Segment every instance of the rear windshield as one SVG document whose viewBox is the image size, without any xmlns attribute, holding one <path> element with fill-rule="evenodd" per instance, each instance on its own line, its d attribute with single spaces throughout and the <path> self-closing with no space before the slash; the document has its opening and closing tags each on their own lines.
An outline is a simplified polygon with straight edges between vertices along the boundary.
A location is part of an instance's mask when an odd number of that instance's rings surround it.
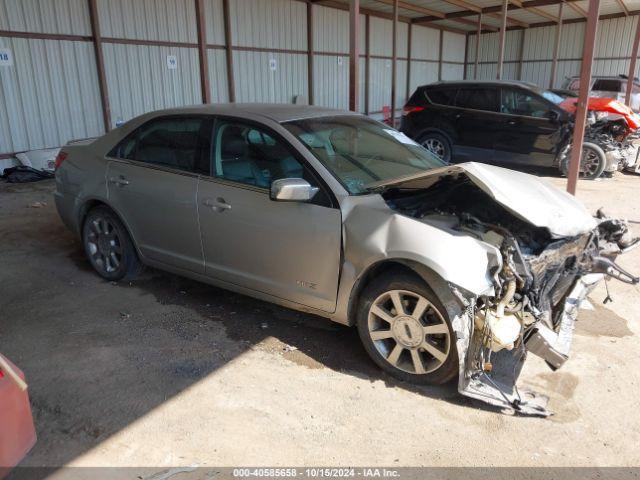
<svg viewBox="0 0 640 480">
<path fill-rule="evenodd" d="M 594 83 L 592 90 L 601 91 L 615 92 L 619 92 L 623 89 L 621 88 L 622 82 L 614 79 L 597 79 Z"/>
</svg>

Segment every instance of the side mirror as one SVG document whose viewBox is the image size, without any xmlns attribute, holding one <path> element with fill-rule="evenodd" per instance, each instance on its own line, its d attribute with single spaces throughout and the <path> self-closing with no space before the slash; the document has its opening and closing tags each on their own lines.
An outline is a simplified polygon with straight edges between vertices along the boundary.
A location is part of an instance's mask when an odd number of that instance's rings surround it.
<svg viewBox="0 0 640 480">
<path fill-rule="evenodd" d="M 555 110 L 551 110 L 547 113 L 547 117 L 551 122 L 555 123 L 559 121 L 560 119 L 560 113 Z"/>
<path fill-rule="evenodd" d="M 316 187 L 312 187 L 306 180 L 298 178 L 286 178 L 284 179 L 279 179 L 272 182 L 270 192 L 270 199 L 276 201 L 295 201 L 304 202 L 310 200 L 315 196 L 319 189 Z"/>
</svg>

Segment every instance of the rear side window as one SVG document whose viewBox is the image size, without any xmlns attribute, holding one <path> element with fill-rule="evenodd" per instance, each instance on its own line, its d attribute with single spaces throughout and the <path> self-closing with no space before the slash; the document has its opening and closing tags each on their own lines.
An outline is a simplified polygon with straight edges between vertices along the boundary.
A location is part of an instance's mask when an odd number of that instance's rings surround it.
<svg viewBox="0 0 640 480">
<path fill-rule="evenodd" d="M 425 105 L 427 100 L 424 88 L 418 88 L 409 99 L 406 105 L 421 106 Z"/>
<path fill-rule="evenodd" d="M 453 106 L 456 95 L 456 89 L 450 88 L 435 88 L 427 91 L 427 95 L 431 102 L 437 104 L 448 106 Z"/>
<path fill-rule="evenodd" d="M 498 111 L 498 93 L 497 89 L 489 88 L 460 88 L 456 97 L 455 105 L 459 107 L 494 112 Z"/>
<path fill-rule="evenodd" d="M 110 152 L 109 156 L 117 158 L 133 160 L 154 165 L 162 166 L 195 173 L 210 174 L 210 144 L 213 125 L 213 119 L 205 117 L 166 117 L 152 120 L 140 127 Z"/>
<path fill-rule="evenodd" d="M 621 86 L 622 82 L 618 80 L 612 79 L 597 79 L 594 83 L 592 90 L 614 92 L 621 92 Z"/>
</svg>

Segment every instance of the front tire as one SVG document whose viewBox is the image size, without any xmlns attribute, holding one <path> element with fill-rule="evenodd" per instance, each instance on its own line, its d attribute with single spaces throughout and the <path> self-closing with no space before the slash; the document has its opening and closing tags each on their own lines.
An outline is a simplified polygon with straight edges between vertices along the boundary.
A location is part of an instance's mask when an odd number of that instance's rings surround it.
<svg viewBox="0 0 640 480">
<path fill-rule="evenodd" d="M 374 362 L 382 369 L 400 380 L 423 384 L 439 384 L 446 383 L 458 374 L 458 358 L 455 336 L 445 308 L 430 288 L 417 276 L 401 272 L 379 277 L 366 287 L 361 296 L 357 316 L 357 328 L 365 349 Z"/>
<path fill-rule="evenodd" d="M 100 206 L 91 210 L 88 214 L 83 225 L 82 239 L 86 255 L 95 271 L 102 277 L 109 281 L 132 280 L 140 273 L 142 266 L 132 241 L 125 227 L 116 215 L 108 207 Z"/>
<path fill-rule="evenodd" d="M 438 158 L 448 165 L 451 161 L 452 150 L 451 143 L 448 138 L 441 134 L 436 132 L 429 132 L 420 137 L 419 142 L 422 146 L 428 150 Z"/>
<path fill-rule="evenodd" d="M 595 144 L 590 142 L 584 142 L 583 145 L 580 163 L 579 177 L 588 180 L 594 180 L 600 177 L 606 167 L 606 155 L 602 148 Z M 566 154 L 560 165 L 563 176 L 568 176 L 569 170 L 569 164 L 571 157 L 571 149 Z"/>
</svg>

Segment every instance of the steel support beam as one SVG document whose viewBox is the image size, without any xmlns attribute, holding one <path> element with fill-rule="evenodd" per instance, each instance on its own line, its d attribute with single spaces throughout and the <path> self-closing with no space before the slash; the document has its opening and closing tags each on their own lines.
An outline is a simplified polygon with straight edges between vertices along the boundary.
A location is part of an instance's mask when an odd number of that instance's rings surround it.
<svg viewBox="0 0 640 480">
<path fill-rule="evenodd" d="M 469 35 L 468 32 L 465 36 L 464 60 L 463 80 L 467 80 L 468 74 L 467 75 L 468 61 L 468 49 L 469 39 Z"/>
<path fill-rule="evenodd" d="M 370 54 L 371 50 L 370 45 L 370 16 L 368 13 L 365 17 L 365 58 L 364 101 L 364 110 L 367 116 L 370 112 L 369 100 L 370 90 Z"/>
<path fill-rule="evenodd" d="M 563 20 L 563 9 L 564 3 L 560 3 L 558 9 L 558 22 L 556 27 L 554 48 L 550 74 L 549 87 L 551 90 L 554 86 L 558 59 L 561 37 Z"/>
<path fill-rule="evenodd" d="M 589 7 L 584 41 L 583 54 L 580 77 L 580 85 L 578 99 L 576 104 L 575 121 L 572 144 L 567 186 L 567 191 L 572 194 L 575 195 L 578 180 L 579 176 L 580 164 L 587 111 L 587 107 L 590 90 L 591 75 L 597 29 L 600 3 L 600 0 L 589 0 Z"/>
<path fill-rule="evenodd" d="M 360 0 L 350 0 L 349 10 L 350 16 L 350 27 L 349 31 L 350 37 L 349 79 L 349 109 L 355 112 L 359 111 L 359 39 L 360 41 L 359 28 Z"/>
<path fill-rule="evenodd" d="M 518 80 L 522 80 L 522 73 L 524 57 L 524 50 L 526 35 L 526 30 L 522 30 L 521 32 L 519 49 L 517 77 Z"/>
<path fill-rule="evenodd" d="M 396 106 L 397 88 L 397 41 L 398 9 L 398 0 L 394 0 L 393 5 L 392 42 L 392 66 L 391 89 L 391 126 L 395 127 Z"/>
<path fill-rule="evenodd" d="M 500 30 L 499 39 L 499 47 L 497 67 L 497 78 L 499 81 L 502 77 L 502 75 L 504 56 L 506 33 L 507 22 L 508 0 L 503 0 L 502 7 L 502 14 Z"/>
<path fill-rule="evenodd" d="M 309 105 L 314 105 L 314 28 L 314 7 L 313 3 L 307 3 L 307 46 L 308 72 L 308 101 Z"/>
<path fill-rule="evenodd" d="M 633 46 L 631 56 L 626 90 L 625 97 L 625 104 L 630 106 L 631 94 L 633 90 L 635 73 L 636 69 L 636 64 L 638 55 L 638 51 L 640 43 L 640 18 L 639 16 L 637 23 Z"/>
<path fill-rule="evenodd" d="M 438 64 L 438 81 L 442 81 L 442 72 L 443 50 L 443 32 L 441 29 L 439 36 L 439 43 Z"/>
<path fill-rule="evenodd" d="M 474 74 L 474 79 L 478 79 L 479 56 L 479 48 L 481 40 L 482 22 L 482 12 L 478 12 L 477 27 L 476 41 L 475 50 Z"/>
<path fill-rule="evenodd" d="M 228 86 L 228 92 L 229 102 L 235 102 L 234 68 L 233 66 L 232 37 L 230 15 L 230 11 L 229 0 L 223 0 L 223 12 L 224 32 L 226 51 L 225 49 L 226 59 L 227 80 Z"/>
<path fill-rule="evenodd" d="M 102 40 L 96 0 L 88 0 L 88 4 L 93 41 L 98 79 L 103 118 L 104 126 L 106 132 L 111 131 L 111 116 L 109 99 L 108 94 L 108 88 L 106 80 L 104 60 L 102 45 Z"/>
<path fill-rule="evenodd" d="M 409 101 L 408 100 L 411 94 L 411 68 L 412 54 L 411 50 L 412 46 L 412 24 L 408 24 L 407 47 L 407 61 L 406 80 L 406 84 L 405 101 Z"/>
<path fill-rule="evenodd" d="M 197 28 L 198 48 L 198 55 L 200 72 L 200 82 L 202 101 L 205 105 L 211 102 L 211 97 L 208 66 L 208 64 L 206 30 L 206 25 L 204 7 L 204 0 L 195 0 L 195 7 Z"/>
</svg>

